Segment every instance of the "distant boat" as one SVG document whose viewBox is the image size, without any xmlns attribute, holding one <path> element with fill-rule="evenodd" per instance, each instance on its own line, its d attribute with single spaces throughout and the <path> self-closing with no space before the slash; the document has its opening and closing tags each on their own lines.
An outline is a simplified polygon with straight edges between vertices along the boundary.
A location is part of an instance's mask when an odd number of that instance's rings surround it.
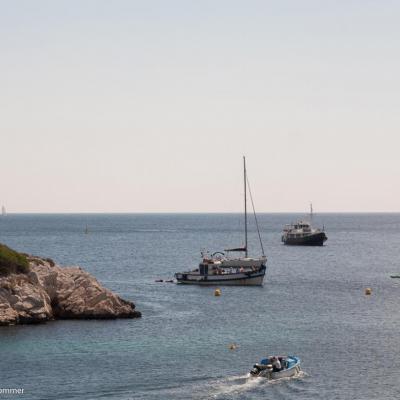
<svg viewBox="0 0 400 400">
<path fill-rule="evenodd" d="M 5 206 L 3 204 L 2 209 L 2 216 L 6 216 L 7 215 Z"/>
<path fill-rule="evenodd" d="M 294 224 L 285 225 L 281 239 L 284 244 L 289 245 L 293 245 L 322 246 L 327 239 L 324 229 L 320 230 L 312 227 L 313 209 L 312 204 L 310 204 L 310 222 L 304 221 L 299 221 Z"/>
<path fill-rule="evenodd" d="M 247 204 L 247 190 L 248 182 L 245 157 L 243 157 L 244 177 L 244 215 L 245 229 L 244 236 L 245 242 L 243 247 L 227 249 L 222 252 L 215 252 L 210 255 L 206 252 L 202 252 L 202 260 L 197 269 L 191 271 L 176 273 L 175 277 L 178 283 L 185 284 L 208 285 L 252 285 L 262 285 L 266 270 L 266 265 L 267 259 L 265 255 L 262 243 L 250 188 L 249 191 L 253 208 L 257 230 L 261 246 L 262 256 L 254 258 L 248 257 Z M 244 257 L 230 257 L 230 252 L 244 252 Z"/>
</svg>

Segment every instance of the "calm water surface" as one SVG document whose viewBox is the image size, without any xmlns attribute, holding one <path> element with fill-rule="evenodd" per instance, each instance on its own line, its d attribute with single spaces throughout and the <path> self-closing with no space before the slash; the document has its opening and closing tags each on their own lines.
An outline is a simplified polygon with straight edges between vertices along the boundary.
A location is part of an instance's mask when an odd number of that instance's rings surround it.
<svg viewBox="0 0 400 400">
<path fill-rule="evenodd" d="M 242 216 L 233 214 L 165 215 L 10 215 L 0 219 L 0 241 L 21 251 L 53 258 L 62 265 L 79 265 L 95 275 L 104 285 L 136 303 L 143 315 L 142 319 L 110 321 L 63 321 L 34 326 L 0 328 L 0 388 L 25 388 L 24 399 L 325 399 L 400 399 L 400 280 L 391 279 L 388 275 L 400 271 L 400 214 L 320 214 L 314 219 L 317 225 L 325 224 L 329 240 L 323 248 L 289 247 L 280 244 L 280 232 L 283 225 L 300 216 L 291 214 L 259 215 L 268 261 L 268 268 L 264 287 L 222 287 L 222 297 L 213 297 L 213 288 L 189 287 L 154 281 L 173 277 L 174 272 L 197 265 L 202 247 L 217 250 L 242 244 Z M 247 379 L 247 372 L 262 356 L 274 353 L 298 355 L 302 360 L 303 374 L 298 378 L 269 383 L 261 379 Z M 253 226 L 250 235 L 251 252 L 256 255 L 260 252 Z M 364 287 L 373 287 L 373 296 L 364 296 Z M 232 341 L 240 345 L 236 351 L 227 348 Z M 85 224 L 89 226 L 90 234 L 84 235 Z"/>
</svg>

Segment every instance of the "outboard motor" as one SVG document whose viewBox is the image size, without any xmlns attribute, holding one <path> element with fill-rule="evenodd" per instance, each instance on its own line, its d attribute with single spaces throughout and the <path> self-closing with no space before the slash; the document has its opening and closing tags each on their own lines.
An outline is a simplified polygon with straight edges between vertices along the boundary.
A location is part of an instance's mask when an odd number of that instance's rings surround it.
<svg viewBox="0 0 400 400">
<path fill-rule="evenodd" d="M 253 367 L 253 368 L 250 372 L 251 375 L 255 376 L 259 374 L 260 370 L 257 364 L 256 363 Z"/>
<path fill-rule="evenodd" d="M 257 376 L 266 377 L 270 379 L 270 376 L 273 371 L 272 365 L 268 364 L 267 365 L 263 364 L 255 364 L 250 372 L 251 375 L 253 376 Z"/>
</svg>

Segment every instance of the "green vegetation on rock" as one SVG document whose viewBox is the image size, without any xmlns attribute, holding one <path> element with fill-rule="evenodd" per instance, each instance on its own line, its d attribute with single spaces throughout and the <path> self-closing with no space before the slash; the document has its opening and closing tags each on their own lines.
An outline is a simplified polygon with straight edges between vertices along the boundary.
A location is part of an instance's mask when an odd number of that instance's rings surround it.
<svg viewBox="0 0 400 400">
<path fill-rule="evenodd" d="M 11 249 L 5 245 L 0 243 L 0 276 L 8 275 L 14 273 L 25 273 L 29 272 L 29 263 L 26 256 Z"/>
</svg>

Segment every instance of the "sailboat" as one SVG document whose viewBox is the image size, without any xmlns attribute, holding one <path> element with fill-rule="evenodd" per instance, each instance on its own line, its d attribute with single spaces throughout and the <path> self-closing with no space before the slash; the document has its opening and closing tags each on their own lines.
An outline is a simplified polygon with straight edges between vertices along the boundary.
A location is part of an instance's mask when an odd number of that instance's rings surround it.
<svg viewBox="0 0 400 400">
<path fill-rule="evenodd" d="M 178 283 L 185 284 L 208 285 L 240 285 L 251 286 L 262 285 L 266 270 L 266 265 L 267 259 L 265 255 L 253 202 L 250 187 L 248 188 L 250 196 L 262 254 L 260 257 L 249 257 L 248 252 L 248 227 L 247 204 L 247 192 L 248 182 L 245 157 L 243 157 L 244 177 L 244 246 L 235 248 L 226 249 L 222 252 L 218 251 L 211 254 L 208 252 L 202 252 L 202 260 L 197 269 L 191 271 L 175 273 L 175 277 Z M 244 257 L 230 257 L 233 252 L 239 252 L 244 253 Z"/>
<path fill-rule="evenodd" d="M 2 213 L 1 211 L 2 216 L 6 216 L 7 215 L 5 206 L 3 204 L 2 209 Z"/>
</svg>

